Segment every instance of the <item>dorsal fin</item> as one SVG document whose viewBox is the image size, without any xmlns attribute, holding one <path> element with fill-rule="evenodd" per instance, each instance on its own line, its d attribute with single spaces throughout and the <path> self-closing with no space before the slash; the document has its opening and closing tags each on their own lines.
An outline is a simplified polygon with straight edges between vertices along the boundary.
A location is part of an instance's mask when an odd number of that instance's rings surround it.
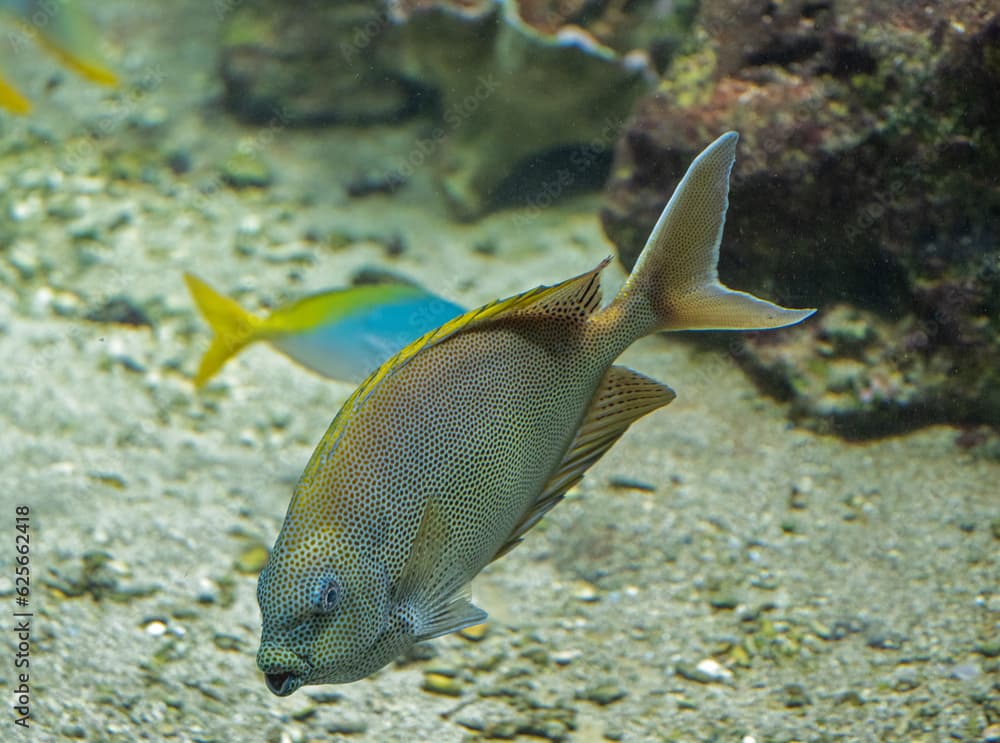
<svg viewBox="0 0 1000 743">
<path fill-rule="evenodd" d="M 331 452 L 354 411 L 383 380 L 397 371 L 421 351 L 441 343 L 457 333 L 476 328 L 498 317 L 516 315 L 544 315 L 568 317 L 577 317 L 583 320 L 598 309 L 601 302 L 600 273 L 610 262 L 610 256 L 592 270 L 551 286 L 540 286 L 509 298 L 496 301 L 460 315 L 409 344 L 371 373 L 344 404 L 327 431 L 302 475 L 307 478 L 318 464 L 320 452 Z"/>
<path fill-rule="evenodd" d="M 600 278 L 601 271 L 610 263 L 610 256 L 592 270 L 551 287 L 547 287 L 530 303 L 516 309 L 516 314 L 573 317 L 584 320 L 600 308 L 602 297 Z"/>
<path fill-rule="evenodd" d="M 501 316 L 520 315 L 574 315 L 584 318 L 597 310 L 601 302 L 600 273 L 611 261 L 607 258 L 592 270 L 551 286 L 540 286 L 509 298 L 495 301 L 479 308 L 471 310 L 455 318 L 411 343 L 387 361 L 361 385 L 355 394 L 355 403 L 364 398 L 372 388 L 403 365 L 421 351 L 440 343 L 459 332 L 473 329 Z"/>
<path fill-rule="evenodd" d="M 494 560 L 505 554 L 520 542 L 524 535 L 553 507 L 562 499 L 567 490 L 579 481 L 587 470 L 620 438 L 632 423 L 648 413 L 670 403 L 675 397 L 673 390 L 661 383 L 625 367 L 612 366 L 605 375 L 573 441 L 559 467 L 550 479 L 534 504 L 515 527 L 508 540 L 494 556 Z"/>
</svg>

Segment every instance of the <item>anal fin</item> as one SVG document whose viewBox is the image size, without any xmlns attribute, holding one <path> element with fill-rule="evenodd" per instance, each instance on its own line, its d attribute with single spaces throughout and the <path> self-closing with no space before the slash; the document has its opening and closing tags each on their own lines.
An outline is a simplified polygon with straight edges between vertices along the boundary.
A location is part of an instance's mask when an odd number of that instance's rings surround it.
<svg viewBox="0 0 1000 743">
<path fill-rule="evenodd" d="M 613 366 L 606 373 L 572 443 L 559 467 L 550 479 L 534 504 L 515 527 L 507 541 L 494 556 L 494 560 L 504 555 L 520 542 L 524 534 L 561 500 L 566 492 L 581 479 L 586 471 L 603 456 L 625 432 L 631 424 L 643 416 L 670 403 L 676 396 L 672 388 L 625 367 Z"/>
</svg>

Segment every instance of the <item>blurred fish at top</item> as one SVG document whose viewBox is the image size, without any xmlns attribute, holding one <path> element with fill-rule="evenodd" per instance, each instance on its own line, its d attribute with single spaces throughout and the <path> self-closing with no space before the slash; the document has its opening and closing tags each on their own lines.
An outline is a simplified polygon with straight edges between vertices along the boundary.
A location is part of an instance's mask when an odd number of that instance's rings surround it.
<svg viewBox="0 0 1000 743">
<path fill-rule="evenodd" d="M 234 355 L 251 343 L 265 341 L 298 363 L 320 374 L 334 379 L 356 383 L 409 343 L 464 312 L 464 308 L 439 297 L 418 286 L 398 281 L 323 291 L 279 307 L 265 318 L 248 312 L 232 299 L 222 295 L 196 276 L 185 273 L 185 282 L 200 311 L 214 332 L 213 341 L 201 360 L 194 382 L 200 389 Z"/>
<path fill-rule="evenodd" d="M 56 56 L 63 65 L 91 81 L 110 86 L 118 85 L 118 78 L 99 53 L 99 44 L 97 32 L 87 15 L 83 12 L 76 0 L 0 0 L 0 14 L 15 21 L 28 36 L 34 39 Z M 31 109 L 31 104 L 16 88 L 0 75 L 0 106 L 16 114 L 27 114 Z M 23 47 L 16 38 L 8 35 L 9 45 L 17 52 Z"/>
</svg>

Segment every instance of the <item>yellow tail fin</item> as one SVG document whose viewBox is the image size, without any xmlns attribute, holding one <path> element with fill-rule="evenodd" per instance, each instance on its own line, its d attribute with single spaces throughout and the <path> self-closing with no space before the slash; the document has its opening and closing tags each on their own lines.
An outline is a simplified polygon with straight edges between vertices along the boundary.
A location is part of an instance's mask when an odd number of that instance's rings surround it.
<svg viewBox="0 0 1000 743">
<path fill-rule="evenodd" d="M 199 310 L 212 329 L 214 336 L 210 345 L 201 360 L 194 382 L 195 386 L 201 388 L 234 355 L 247 345 L 260 339 L 264 321 L 243 309 L 237 302 L 219 293 L 202 280 L 190 273 L 184 273 L 184 280 Z"/>
<path fill-rule="evenodd" d="M 693 162 L 660 216 L 629 278 L 615 302 L 623 320 L 630 324 L 636 337 L 658 330 L 688 330 L 723 329 L 744 330 L 777 328 L 801 322 L 815 311 L 811 309 L 788 309 L 746 293 L 730 289 L 719 282 L 717 270 L 719 250 L 728 204 L 729 180 L 735 157 L 738 134 L 729 131 L 707 147 Z"/>
<path fill-rule="evenodd" d="M 31 109 L 31 104 L 17 89 L 0 76 L 0 107 L 8 110 L 16 114 L 27 114 Z"/>
</svg>

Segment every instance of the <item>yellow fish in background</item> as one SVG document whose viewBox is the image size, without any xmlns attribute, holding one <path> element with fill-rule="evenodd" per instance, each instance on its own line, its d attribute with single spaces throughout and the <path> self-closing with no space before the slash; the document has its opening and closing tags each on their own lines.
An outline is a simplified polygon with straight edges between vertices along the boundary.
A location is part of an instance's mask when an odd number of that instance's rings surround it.
<svg viewBox="0 0 1000 743">
<path fill-rule="evenodd" d="M 4 13 L 15 20 L 27 36 L 34 38 L 56 56 L 62 64 L 88 79 L 101 84 L 111 86 L 117 85 L 118 77 L 101 58 L 97 33 L 89 19 L 74 0 L 0 0 L 0 13 Z M 0 76 L 0 106 L 16 114 L 25 114 L 31 111 L 31 104 L 15 87 Z M 8 35 L 8 44 L 16 41 L 15 37 Z M 20 53 L 20 45 L 15 43 L 15 51 Z"/>
<path fill-rule="evenodd" d="M 257 316 L 245 310 L 231 298 L 222 295 L 196 276 L 185 273 L 185 282 L 201 313 L 212 328 L 214 336 L 193 381 L 199 389 L 233 356 L 249 344 L 263 340 L 298 363 L 322 375 L 343 381 L 359 382 L 374 369 L 410 342 L 464 312 L 463 308 L 412 284 L 393 281 L 318 292 L 277 308 L 266 317 Z"/>
<path fill-rule="evenodd" d="M 370 376 L 345 403 L 315 451 L 295 489 L 283 526 L 256 589 L 264 623 L 257 663 L 271 692 L 284 696 L 307 684 L 351 682 L 375 672 L 415 643 L 482 622 L 487 614 L 470 602 L 469 583 L 486 565 L 511 550 L 638 418 L 674 400 L 672 389 L 613 362 L 636 339 L 661 330 L 778 328 L 805 320 L 814 310 L 787 309 L 721 285 L 716 268 L 738 135 L 728 132 L 697 157 L 667 204 L 625 286 L 607 306 L 601 307 L 600 274 L 607 264 L 551 287 L 540 287 L 468 312 L 409 345 Z"/>
</svg>

